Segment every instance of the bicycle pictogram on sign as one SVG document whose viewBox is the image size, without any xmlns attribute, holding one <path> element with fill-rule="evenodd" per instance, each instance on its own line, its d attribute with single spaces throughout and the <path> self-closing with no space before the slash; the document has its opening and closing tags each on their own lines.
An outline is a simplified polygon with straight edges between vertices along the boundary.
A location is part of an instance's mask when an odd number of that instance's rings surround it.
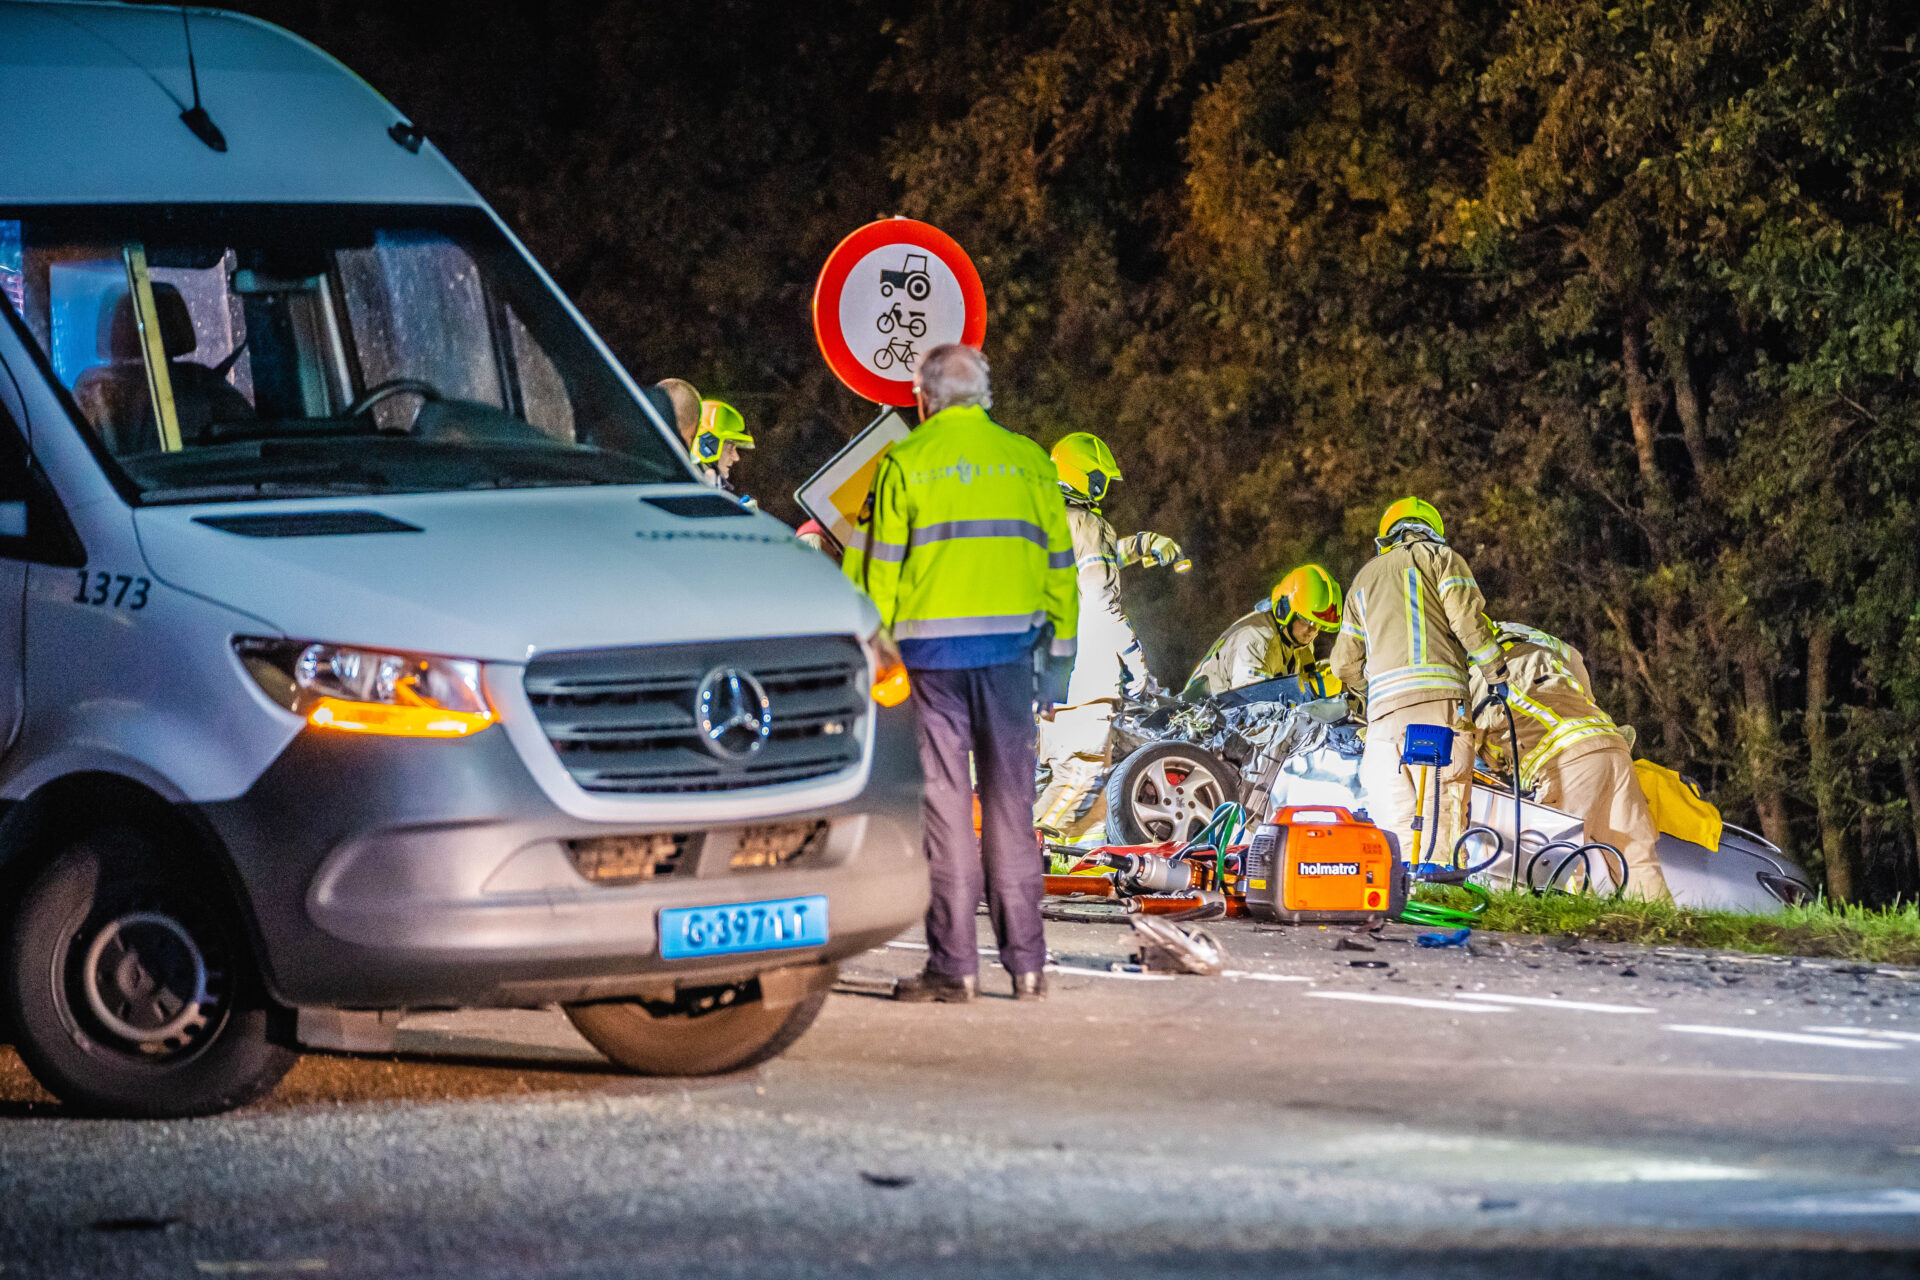
<svg viewBox="0 0 1920 1280">
<path fill-rule="evenodd" d="M 873 361 L 876 368 L 884 370 L 893 366 L 897 361 L 903 369 L 911 370 L 918 358 L 911 339 L 895 336 L 883 347 L 875 351 Z"/>
</svg>

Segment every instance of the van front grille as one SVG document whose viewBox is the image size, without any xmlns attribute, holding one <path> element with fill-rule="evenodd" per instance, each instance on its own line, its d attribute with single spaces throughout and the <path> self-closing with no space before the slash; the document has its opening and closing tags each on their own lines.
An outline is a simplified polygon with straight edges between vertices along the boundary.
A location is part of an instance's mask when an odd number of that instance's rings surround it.
<svg viewBox="0 0 1920 1280">
<path fill-rule="evenodd" d="M 850 637 L 818 636 L 541 654 L 528 665 L 524 685 L 541 726 L 570 775 L 586 791 L 631 794 L 679 794 L 732 791 L 825 778 L 858 767 L 869 704 L 864 654 Z M 730 672 L 743 673 L 764 690 L 770 715 L 767 734 L 755 750 L 740 749 L 753 732 L 737 730 L 725 740 L 738 755 L 710 747 L 699 723 L 697 703 L 702 683 L 716 673 L 723 686 Z"/>
</svg>

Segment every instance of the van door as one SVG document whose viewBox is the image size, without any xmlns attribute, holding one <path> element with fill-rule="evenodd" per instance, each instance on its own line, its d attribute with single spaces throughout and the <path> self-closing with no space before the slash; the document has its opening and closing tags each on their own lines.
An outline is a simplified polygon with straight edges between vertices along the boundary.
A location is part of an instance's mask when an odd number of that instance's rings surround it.
<svg viewBox="0 0 1920 1280">
<path fill-rule="evenodd" d="M 4 360 L 0 360 L 0 753 L 11 748 L 19 733 L 24 704 L 24 609 L 28 568 L 45 536 L 36 539 L 30 525 L 30 508 L 44 505 L 33 500 L 36 483 L 30 468 L 25 425 L 26 413 L 17 382 Z"/>
</svg>

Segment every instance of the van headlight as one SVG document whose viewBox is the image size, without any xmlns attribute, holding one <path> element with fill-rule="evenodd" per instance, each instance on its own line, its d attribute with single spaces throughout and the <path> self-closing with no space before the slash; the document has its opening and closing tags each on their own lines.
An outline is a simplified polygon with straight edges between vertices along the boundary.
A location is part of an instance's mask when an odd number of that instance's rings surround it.
<svg viewBox="0 0 1920 1280">
<path fill-rule="evenodd" d="M 393 736 L 443 738 L 470 736 L 488 727 L 496 718 L 481 688 L 479 662 L 315 642 L 239 637 L 232 643 L 243 666 L 270 698 L 322 729 Z"/>
</svg>

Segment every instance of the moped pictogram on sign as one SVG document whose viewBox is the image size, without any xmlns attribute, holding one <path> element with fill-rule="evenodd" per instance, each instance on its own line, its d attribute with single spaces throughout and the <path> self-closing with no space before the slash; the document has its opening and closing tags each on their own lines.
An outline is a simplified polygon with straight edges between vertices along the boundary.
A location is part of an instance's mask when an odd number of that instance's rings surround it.
<svg viewBox="0 0 1920 1280">
<path fill-rule="evenodd" d="M 927 331 L 923 312 L 919 311 L 908 312 L 902 317 L 902 308 L 896 303 L 889 311 L 883 312 L 876 318 L 875 325 L 880 334 L 890 334 L 897 328 L 902 328 L 910 336 L 916 338 L 923 337 Z"/>
</svg>

